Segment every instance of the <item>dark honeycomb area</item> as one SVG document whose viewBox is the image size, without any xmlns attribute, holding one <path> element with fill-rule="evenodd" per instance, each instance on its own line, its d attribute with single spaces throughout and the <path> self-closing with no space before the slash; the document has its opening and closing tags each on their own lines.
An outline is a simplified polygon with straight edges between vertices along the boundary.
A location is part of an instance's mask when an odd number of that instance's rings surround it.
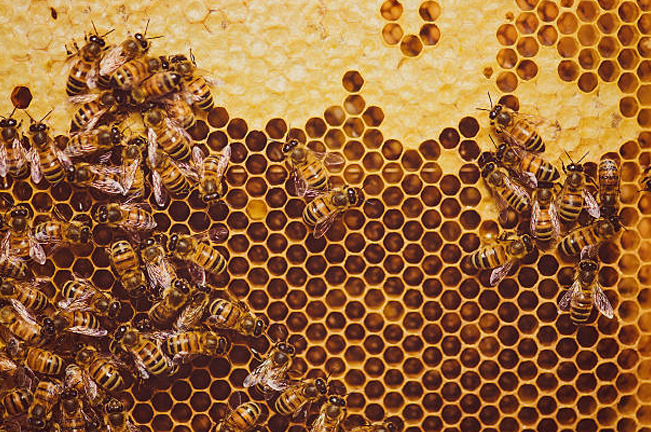
<svg viewBox="0 0 651 432">
<path fill-rule="evenodd" d="M 420 3 L 418 10 L 418 17 L 420 24 L 420 28 L 418 34 L 405 34 L 403 27 L 405 21 L 412 22 L 416 21 L 411 14 L 415 11 L 407 11 L 408 16 L 405 20 L 403 16 L 405 12 L 403 3 L 397 0 L 385 0 L 380 7 L 380 15 L 387 23 L 382 27 L 381 32 L 383 41 L 389 46 L 394 46 L 399 47 L 403 56 L 408 57 L 417 57 L 425 48 L 435 46 L 441 38 L 441 32 L 435 22 L 441 13 L 441 7 L 436 1 L 428 0 Z"/>
<path fill-rule="evenodd" d="M 195 194 L 155 211 L 160 231 L 198 233 L 219 225 L 227 227 L 230 235 L 219 247 L 230 259 L 227 273 L 209 279 L 216 288 L 227 288 L 270 321 L 273 338 L 289 334 L 298 351 L 292 370 L 312 376 L 329 374 L 339 389 L 346 387 L 349 415 L 379 422 L 388 417 L 403 431 L 595 431 L 599 430 L 636 431 L 651 423 L 651 387 L 642 380 L 651 380 L 651 292 L 647 284 L 651 274 L 651 197 L 637 192 L 640 167 L 651 164 L 651 134 L 644 133 L 607 155 L 621 161 L 623 221 L 628 230 L 602 250 L 600 280 L 618 316 L 611 321 L 593 314 L 588 325 L 577 329 L 566 314 L 558 315 L 555 302 L 572 280 L 574 264 L 553 251 L 539 251 L 520 265 L 514 274 L 493 288 L 488 286 L 488 272 L 477 273 L 458 263 L 499 230 L 497 223 L 483 218 L 480 203 L 488 193 L 477 169 L 479 117 L 465 117 L 411 149 L 382 131 L 383 109 L 364 99 L 364 78 L 355 70 L 344 73 L 342 105 L 328 107 L 291 131 L 283 118 L 270 119 L 263 130 L 250 130 L 245 119 L 231 117 L 224 107 L 216 107 L 193 129 L 192 136 L 213 152 L 232 145 L 232 162 L 225 176 L 228 187 L 225 202 L 207 208 Z M 243 391 L 242 380 L 258 364 L 246 345 L 264 353 L 270 345 L 264 340 L 236 340 L 226 358 L 201 358 L 181 367 L 173 379 L 161 378 L 133 384 L 121 397 L 143 431 L 206 432 L 232 407 L 247 400 L 265 401 L 261 394 Z M 315 150 L 342 153 L 347 163 L 330 177 L 333 184 L 363 187 L 367 202 L 343 215 L 320 240 L 314 238 L 301 220 L 304 201 L 296 196 L 280 149 L 288 133 Z M 58 289 L 73 273 L 92 279 L 100 288 L 125 294 L 110 271 L 105 247 L 114 234 L 103 228 L 94 229 L 95 246 L 76 250 L 58 249 L 43 266 L 35 266 L 36 276 L 52 278 Z M 17 201 L 30 203 L 38 218 L 46 217 L 53 205 L 70 218 L 87 213 L 93 204 L 107 200 L 103 195 L 63 183 L 54 188 L 19 180 L 11 183 L 6 191 Z M 267 430 L 300 432 L 306 428 L 265 409 Z M 123 323 L 146 313 L 151 303 L 143 300 L 126 306 L 118 320 Z M 441 153 L 457 154 L 462 163 L 451 170 L 438 164 Z M 512 95 L 501 101 L 510 105 L 518 102 Z M 314 406 L 307 424 L 311 424 L 318 409 Z"/>
</svg>

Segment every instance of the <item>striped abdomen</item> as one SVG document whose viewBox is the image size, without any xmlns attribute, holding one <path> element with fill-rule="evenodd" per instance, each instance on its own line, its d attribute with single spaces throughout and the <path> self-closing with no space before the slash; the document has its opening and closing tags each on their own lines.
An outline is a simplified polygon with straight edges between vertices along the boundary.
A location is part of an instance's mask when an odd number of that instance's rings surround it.
<svg viewBox="0 0 651 432">
<path fill-rule="evenodd" d="M 531 209 L 531 203 L 529 198 L 525 195 L 521 195 L 515 192 L 507 187 L 505 187 L 498 191 L 499 195 L 506 201 L 509 206 L 519 213 L 525 213 Z"/>
<path fill-rule="evenodd" d="M 596 234 L 592 226 L 587 226 L 573 231 L 563 238 L 559 246 L 560 250 L 567 255 L 576 255 L 586 246 L 594 245 L 600 242 L 599 238 Z"/>
<path fill-rule="evenodd" d="M 580 189 L 575 189 L 567 185 L 565 185 L 562 190 L 559 202 L 558 209 L 560 219 L 566 222 L 571 222 L 577 219 L 583 207 L 584 198 Z"/>
<path fill-rule="evenodd" d="M 155 376 L 167 373 L 169 372 L 167 362 L 164 356 L 154 343 L 145 339 L 141 339 L 139 344 L 132 348 L 131 352 L 141 360 L 150 374 Z"/>
<path fill-rule="evenodd" d="M 209 86 L 203 77 L 198 76 L 194 77 L 185 83 L 185 89 L 189 92 L 194 95 L 196 100 L 195 105 L 199 108 L 205 111 L 209 111 L 213 108 L 214 104 L 214 100 Z"/>
<path fill-rule="evenodd" d="M 191 156 L 191 150 L 190 146 L 191 144 L 181 132 L 175 128 L 171 127 L 167 127 L 165 123 L 161 122 L 160 124 L 162 127 L 155 128 L 156 138 L 158 144 L 169 156 L 178 161 L 187 162 Z"/>
<path fill-rule="evenodd" d="M 61 163 L 52 150 L 48 145 L 42 146 L 34 145 L 38 154 L 39 159 L 42 170 L 43 176 L 50 184 L 57 184 L 65 179 L 65 171 Z"/>
<path fill-rule="evenodd" d="M 150 72 L 147 58 L 141 58 L 139 59 L 131 60 L 120 67 L 111 75 L 109 82 L 111 87 L 125 91 L 129 90 L 134 86 L 138 85 L 150 75 Z"/>
<path fill-rule="evenodd" d="M 140 268 L 140 263 L 136 254 L 133 248 L 129 242 L 125 240 L 120 240 L 111 245 L 110 254 L 115 270 L 120 276 Z"/>
<path fill-rule="evenodd" d="M 531 125 L 525 121 L 521 120 L 515 120 L 511 127 L 509 132 L 514 138 L 517 144 L 530 151 L 537 152 L 543 152 L 545 149 L 545 145 L 541 137 Z"/>
<path fill-rule="evenodd" d="M 231 412 L 231 414 L 225 422 L 235 428 L 235 430 L 245 430 L 257 423 L 261 414 L 261 409 L 257 403 L 250 401 L 239 406 Z"/>
<path fill-rule="evenodd" d="M 292 386 L 285 391 L 277 400 L 275 406 L 277 412 L 284 416 L 290 416 L 299 410 L 308 400 L 303 394 L 303 386 Z"/>
<path fill-rule="evenodd" d="M 96 383 L 108 391 L 115 391 L 124 387 L 124 382 L 118 370 L 111 364 L 107 361 L 101 358 L 101 356 L 96 356 L 88 366 L 87 371 Z"/>
<path fill-rule="evenodd" d="M 234 329 L 236 327 L 242 314 L 241 309 L 235 306 L 229 301 L 222 299 L 216 299 L 209 305 L 209 312 L 211 316 L 220 317 L 216 321 L 221 327 Z"/>
<path fill-rule="evenodd" d="M 331 197 L 330 193 L 316 198 L 305 207 L 303 214 L 303 218 L 305 223 L 310 226 L 314 226 L 320 221 L 328 217 L 333 212 L 337 211 L 337 209 L 331 201 Z"/>
<path fill-rule="evenodd" d="M 523 171 L 531 173 L 536 177 L 538 181 L 549 182 L 555 181 L 560 178 L 560 174 L 554 166 L 540 157 L 533 153 L 524 153 L 521 158 L 520 162 L 520 166 Z"/>
<path fill-rule="evenodd" d="M 75 96 L 84 93 L 88 90 L 87 80 L 90 72 L 93 68 L 93 64 L 79 59 L 71 68 L 66 85 L 66 92 L 68 96 Z"/>
<path fill-rule="evenodd" d="M 328 184 L 328 178 L 326 174 L 322 163 L 317 159 L 313 157 L 308 157 L 307 161 L 303 164 L 299 165 L 295 168 L 299 171 L 299 175 L 305 179 L 309 189 L 317 191 L 326 191 Z"/>
<path fill-rule="evenodd" d="M 473 266 L 478 269 L 490 269 L 498 267 L 504 264 L 508 259 L 505 246 L 503 245 L 495 245 L 481 248 L 472 254 L 470 259 Z"/>
<path fill-rule="evenodd" d="M 59 375 L 63 370 L 64 362 L 62 358 L 50 352 L 36 348 L 31 347 L 27 349 L 25 361 L 26 366 L 32 370 L 47 375 Z"/>
<path fill-rule="evenodd" d="M 217 249 L 213 248 L 213 247 L 202 242 L 196 242 L 195 244 L 196 250 L 194 256 L 194 261 L 200 266 L 212 273 L 222 273 L 226 268 L 227 264 L 226 260 Z"/>
<path fill-rule="evenodd" d="M 533 235 L 537 238 L 542 241 L 546 241 L 551 239 L 554 233 L 554 228 L 551 216 L 549 212 L 549 208 L 545 208 L 540 210 L 538 217 L 538 221 L 533 229 Z"/>
<path fill-rule="evenodd" d="M 159 98 L 179 89 L 180 75 L 173 72 L 160 72 L 153 75 L 144 81 L 141 86 L 140 89 L 146 99 L 154 99 Z"/>
<path fill-rule="evenodd" d="M 571 299 L 570 304 L 570 314 L 572 321 L 576 324 L 581 324 L 585 323 L 588 319 L 590 315 L 593 305 L 592 295 L 592 291 L 588 289 L 587 290 L 582 288 L 580 295 L 576 295 Z"/>
<path fill-rule="evenodd" d="M 189 191 L 190 185 L 188 181 L 179 168 L 174 165 L 166 156 L 161 161 L 159 166 L 156 168 L 160 175 L 162 183 L 169 192 L 176 196 L 180 196 L 185 194 Z"/>
<path fill-rule="evenodd" d="M 2 398 L 2 404 L 5 408 L 5 414 L 8 418 L 10 416 L 12 417 L 23 413 L 27 411 L 32 403 L 33 399 L 32 393 L 25 389 L 13 389 Z"/>
</svg>

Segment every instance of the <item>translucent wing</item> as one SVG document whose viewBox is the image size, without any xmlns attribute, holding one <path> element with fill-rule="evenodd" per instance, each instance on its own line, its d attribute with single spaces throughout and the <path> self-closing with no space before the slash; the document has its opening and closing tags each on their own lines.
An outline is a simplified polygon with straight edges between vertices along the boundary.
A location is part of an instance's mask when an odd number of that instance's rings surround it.
<svg viewBox="0 0 651 432">
<path fill-rule="evenodd" d="M 193 168 L 192 166 L 186 163 L 174 160 L 175 159 L 170 158 L 170 163 L 176 166 L 187 179 L 194 181 L 198 181 L 199 179 L 197 172 Z"/>
<path fill-rule="evenodd" d="M 6 177 L 8 172 L 7 151 L 5 144 L 0 143 L 0 177 Z"/>
<path fill-rule="evenodd" d="M 149 374 L 146 366 L 143 361 L 139 356 L 132 353 L 132 357 L 142 379 L 146 380 L 149 378 Z"/>
<path fill-rule="evenodd" d="M 128 419 L 127 418 L 126 423 L 127 432 L 142 432 L 142 429 L 134 424 Z"/>
<path fill-rule="evenodd" d="M 147 128 L 147 151 L 149 160 L 152 165 L 155 165 L 156 159 L 157 147 L 157 137 L 155 131 L 151 128 Z"/>
<path fill-rule="evenodd" d="M 123 190 L 123 194 L 127 194 L 131 188 L 136 177 L 137 172 L 140 167 L 141 160 L 138 158 L 131 162 L 131 163 L 124 166 L 121 185 Z"/>
<path fill-rule="evenodd" d="M 531 234 L 535 236 L 536 229 L 539 219 L 541 210 L 540 205 L 537 199 L 533 201 L 532 209 L 530 223 L 530 230 Z"/>
<path fill-rule="evenodd" d="M 175 326 L 176 329 L 183 331 L 191 330 L 197 328 L 203 314 L 207 305 L 208 298 L 205 296 L 199 296 L 192 300 L 183 310 L 177 319 Z"/>
<path fill-rule="evenodd" d="M 8 373 L 11 372 L 15 371 L 18 367 L 13 361 L 6 357 L 2 356 L 0 356 L 0 374 Z"/>
<path fill-rule="evenodd" d="M 27 309 L 21 302 L 15 299 L 11 299 L 12 305 L 16 311 L 28 324 L 32 326 L 36 326 L 40 327 L 33 315 Z"/>
<path fill-rule="evenodd" d="M 193 262 L 189 263 L 188 271 L 190 275 L 192 281 L 201 285 L 205 285 L 206 279 L 206 273 L 204 268 L 197 264 Z"/>
<path fill-rule="evenodd" d="M 92 186 L 104 192 L 111 194 L 123 194 L 124 191 L 123 187 L 117 179 L 114 172 L 110 168 L 112 167 L 96 166 L 92 166 L 91 170 L 97 174 L 96 178 L 92 182 Z"/>
<path fill-rule="evenodd" d="M 538 185 L 538 181 L 534 173 L 533 173 L 526 171 L 521 171 L 520 174 L 520 178 L 523 183 L 527 186 L 532 189 L 535 189 Z"/>
<path fill-rule="evenodd" d="M 101 118 L 108 110 L 107 108 L 103 108 L 103 109 L 98 110 L 94 115 L 83 128 L 83 130 L 88 131 L 92 130 L 94 128 Z"/>
<path fill-rule="evenodd" d="M 192 149 L 192 163 L 193 167 L 201 179 L 204 177 L 204 158 L 205 160 L 204 154 L 200 147 L 194 146 Z"/>
<path fill-rule="evenodd" d="M 166 116 L 165 120 L 167 127 L 170 128 L 175 129 L 190 145 L 193 141 L 192 137 L 189 134 L 180 124 L 173 120 L 167 117 Z"/>
<path fill-rule="evenodd" d="M 108 334 L 107 330 L 103 329 L 94 329 L 84 326 L 77 326 L 68 328 L 69 332 L 86 336 L 95 337 L 102 337 Z"/>
<path fill-rule="evenodd" d="M 596 243 L 598 244 L 589 245 L 585 246 L 581 251 L 581 256 L 584 257 L 596 257 L 598 253 L 600 247 L 600 243 Z"/>
<path fill-rule="evenodd" d="M 69 312 L 76 311 L 88 311 L 91 309 L 90 302 L 94 298 L 95 294 L 91 290 L 87 290 L 79 296 L 75 298 L 66 298 L 58 302 L 58 308 Z"/>
<path fill-rule="evenodd" d="M 583 188 L 582 194 L 584 199 L 584 203 L 587 211 L 593 218 L 600 218 L 600 211 L 599 206 L 596 200 L 589 191 Z"/>
<path fill-rule="evenodd" d="M 0 244 L 0 259 L 8 259 L 10 256 L 10 243 L 11 231 L 8 231 L 4 236 L 1 243 Z"/>
<path fill-rule="evenodd" d="M 146 262 L 145 265 L 148 275 L 154 286 L 162 289 L 171 286 L 174 272 L 174 269 L 171 265 L 164 257 L 154 262 Z"/>
<path fill-rule="evenodd" d="M 561 298 L 558 303 L 558 309 L 560 314 L 562 311 L 566 311 L 569 309 L 572 298 L 580 293 L 580 283 L 578 279 L 573 282 L 573 284 L 565 293 Z"/>
<path fill-rule="evenodd" d="M 506 277 L 513 266 L 516 260 L 510 260 L 503 265 L 494 269 L 493 270 L 490 277 L 490 282 L 489 282 L 491 286 L 496 286 L 502 280 Z"/>
<path fill-rule="evenodd" d="M 35 148 L 31 147 L 33 148 L 25 153 L 26 157 L 30 164 L 30 172 L 32 180 L 35 184 L 39 184 L 43 177 L 42 169 L 39 156 Z"/>
<path fill-rule="evenodd" d="M 95 64 L 90 70 L 87 75 L 86 84 L 90 90 L 97 88 L 97 81 L 99 77 L 99 71 L 96 65 Z"/>
<path fill-rule="evenodd" d="M 299 170 L 294 170 L 293 177 L 294 185 L 298 196 L 301 197 L 305 197 L 306 194 L 308 189 L 308 185 L 307 180 L 297 171 Z"/>
<path fill-rule="evenodd" d="M 277 391 L 281 392 L 285 390 L 289 384 L 289 380 L 287 379 L 286 372 L 287 366 L 282 366 L 284 367 L 276 368 L 268 367 L 265 371 L 262 378 L 260 384 L 267 388 Z"/>
<path fill-rule="evenodd" d="M 531 200 L 531 198 L 528 192 L 521 186 L 515 182 L 508 176 L 506 176 L 505 179 L 505 183 L 507 187 L 519 197 L 523 200 L 527 200 L 529 203 Z"/>
<path fill-rule="evenodd" d="M 318 159 L 322 161 L 325 166 L 330 169 L 339 167 L 345 163 L 345 159 L 341 155 L 337 153 L 327 152 L 317 152 L 307 149 Z"/>
<path fill-rule="evenodd" d="M 100 95 L 99 93 L 89 93 L 87 94 L 77 95 L 69 97 L 69 101 L 74 104 L 83 104 L 91 102 L 97 99 Z"/>
<path fill-rule="evenodd" d="M 46 260 L 47 260 L 45 252 L 41 244 L 34 239 L 34 232 L 30 229 L 27 234 L 30 247 L 29 252 L 31 258 L 39 264 L 41 265 L 45 264 Z"/>
<path fill-rule="evenodd" d="M 16 158 L 15 162 L 16 166 L 14 168 L 16 172 L 20 172 L 23 168 L 27 162 L 24 149 L 19 138 L 15 138 L 11 144 L 12 148 L 12 152 Z"/>
<path fill-rule="evenodd" d="M 553 229 L 553 232 L 554 238 L 558 238 L 560 234 L 560 222 L 556 206 L 557 205 L 553 202 L 550 203 L 549 212 Z"/>
<path fill-rule="evenodd" d="M 313 231 L 313 235 L 315 239 L 323 237 L 332 225 L 339 215 L 341 213 L 338 211 L 334 211 L 325 218 L 321 220 L 316 223 Z"/>
<path fill-rule="evenodd" d="M 562 128 L 558 121 L 552 121 L 542 116 L 536 114 L 516 112 L 515 117 L 527 122 L 534 127 L 544 140 L 549 142 L 554 141 L 558 138 Z"/>
<path fill-rule="evenodd" d="M 595 282 L 593 289 L 593 294 L 594 304 L 601 313 L 608 318 L 612 319 L 614 315 L 613 307 L 612 306 L 599 283 Z"/>
<path fill-rule="evenodd" d="M 99 74 L 106 77 L 111 75 L 114 72 L 120 67 L 127 62 L 127 58 L 124 54 L 121 43 L 109 49 L 106 53 L 101 60 L 99 64 Z"/>
<path fill-rule="evenodd" d="M 157 170 L 152 170 L 151 176 L 152 180 L 152 187 L 154 194 L 155 199 L 157 203 L 160 207 L 164 207 L 166 200 L 166 194 L 165 194 L 160 175 Z"/>
<path fill-rule="evenodd" d="M 247 376 L 243 382 L 243 386 L 246 388 L 254 386 L 261 383 L 265 376 L 267 369 L 271 368 L 272 364 L 272 360 L 268 358 L 262 362 L 257 368 Z"/>
<path fill-rule="evenodd" d="M 324 411 L 322 410 L 318 417 L 317 417 L 312 425 L 310 432 L 327 432 L 327 429 L 325 425 L 326 421 L 326 415 Z"/>
<path fill-rule="evenodd" d="M 220 179 L 222 178 L 227 168 L 230 161 L 231 155 L 231 148 L 230 144 L 223 149 L 219 159 L 218 166 L 214 174 Z"/>
</svg>

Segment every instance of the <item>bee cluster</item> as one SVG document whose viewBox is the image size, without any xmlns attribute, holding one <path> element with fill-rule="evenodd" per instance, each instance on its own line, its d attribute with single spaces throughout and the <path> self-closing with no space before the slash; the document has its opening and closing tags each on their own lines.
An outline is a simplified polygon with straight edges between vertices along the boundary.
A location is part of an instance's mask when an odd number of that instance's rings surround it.
<svg viewBox="0 0 651 432">
<path fill-rule="evenodd" d="M 195 143 L 191 135 L 198 116 L 214 108 L 210 80 L 198 71 L 193 54 L 151 56 L 146 29 L 113 46 L 95 29 L 80 48 L 75 42 L 69 52 L 72 63 L 65 90 L 76 108 L 68 134 L 54 137 L 46 120 L 50 112 L 37 121 L 26 110 L 28 103 L 15 104 L 30 120 L 27 136 L 21 133 L 22 122 L 11 115 L 1 121 L 0 174 L 6 182 L 28 178 L 36 185 L 49 185 L 53 189 L 66 182 L 100 197 L 105 203 L 96 203 L 88 213 L 73 218 L 54 207 L 48 220 L 37 220 L 29 205 L 5 199 L 8 208 L 4 218 L 0 260 L 0 373 L 4 382 L 0 400 L 0 430 L 86 430 L 137 431 L 119 397 L 133 377 L 141 384 L 152 377 L 173 376 L 181 366 L 198 356 L 221 357 L 228 353 L 232 338 L 268 338 L 266 320 L 255 315 L 244 302 L 210 284 L 210 277 L 225 272 L 229 260 L 215 246 L 229 234 L 225 228 L 218 226 L 196 235 L 179 232 L 169 235 L 160 233 L 150 205 L 140 201 L 151 192 L 157 205 L 164 208 L 170 197 L 183 199 L 195 190 L 207 206 L 220 202 L 225 192 L 223 177 L 232 156 L 228 144 L 217 155 Z M 291 381 L 288 374 L 296 350 L 287 337 L 275 343 L 265 356 L 250 348 L 261 364 L 244 379 L 243 387 L 260 389 L 266 398 L 275 397 L 275 412 L 301 422 L 313 403 L 324 401 L 311 427 L 314 432 L 334 431 L 346 417 L 345 389 L 333 392 L 337 383 L 328 381 L 328 377 Z M 344 163 L 342 156 L 316 152 L 288 136 L 282 152 L 294 174 L 293 186 L 299 196 L 310 200 L 303 213 L 304 222 L 313 228 L 315 238 L 323 236 L 339 214 L 363 201 L 362 192 L 351 187 L 331 188 L 326 170 Z M 117 285 L 111 290 L 100 289 L 94 281 L 76 275 L 64 282 L 56 299 L 45 294 L 52 281 L 38 277 L 28 265 L 31 261 L 42 266 L 56 249 L 85 250 L 105 247 Z M 216 426 L 216 431 L 231 432 L 249 430 L 263 423 L 263 406 L 250 400 L 230 411 Z M 144 318 L 117 325 L 126 297 L 134 304 L 151 304 Z M 390 421 L 353 427 L 358 432 L 392 431 L 395 427 Z M 104 247 L 93 238 L 96 226 L 110 230 L 112 240 Z"/>
<path fill-rule="evenodd" d="M 598 282 L 599 248 L 605 242 L 612 241 L 622 228 L 619 216 L 619 204 L 620 182 L 618 161 L 607 158 L 600 160 L 596 180 L 587 173 L 583 162 L 587 153 L 576 162 L 565 152 L 570 164 L 561 164 L 565 179 L 561 182 L 559 169 L 542 157 L 546 145 L 538 130 L 546 125 L 554 127 L 547 120 L 510 109 L 505 103 L 491 105 L 489 112 L 490 125 L 500 140 L 498 144 L 492 141 L 496 150 L 482 154 L 478 161 L 482 176 L 492 192 L 500 213 L 500 221 L 507 225 L 510 211 L 530 219 L 524 223 L 524 229 L 503 231 L 491 244 L 478 249 L 469 256 L 470 263 L 477 270 L 492 269 L 489 282 L 493 286 L 498 285 L 519 260 L 531 253 L 537 247 L 545 249 L 557 244 L 558 250 L 567 257 L 581 256 L 576 265 L 574 282 L 558 302 L 559 313 L 569 310 L 572 321 L 578 325 L 587 323 L 594 303 L 600 313 L 611 319 L 614 315 L 613 308 Z M 583 216 L 587 216 L 585 224 L 573 229 L 571 228 Z"/>
</svg>

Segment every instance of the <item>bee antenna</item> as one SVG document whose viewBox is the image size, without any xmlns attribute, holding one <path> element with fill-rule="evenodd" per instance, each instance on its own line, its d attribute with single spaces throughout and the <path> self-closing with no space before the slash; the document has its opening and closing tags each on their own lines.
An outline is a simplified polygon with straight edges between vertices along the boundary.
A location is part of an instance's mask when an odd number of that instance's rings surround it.
<svg viewBox="0 0 651 432">
<path fill-rule="evenodd" d="M 192 48 L 189 48 L 189 52 L 191 61 L 195 67 L 197 66 L 195 57 L 193 53 L 192 52 Z"/>
<path fill-rule="evenodd" d="M 11 118 L 15 112 L 17 108 L 18 107 L 14 107 L 14 108 L 11 112 L 9 116 L 9 118 Z"/>
<path fill-rule="evenodd" d="M 104 38 L 105 37 L 109 34 L 115 31 L 115 29 L 112 29 L 110 30 L 104 34 L 100 36 L 100 38 Z"/>
<path fill-rule="evenodd" d="M 589 151 L 587 151 L 577 162 L 577 164 L 581 162 L 589 153 Z"/>
<path fill-rule="evenodd" d="M 485 111 L 491 111 L 491 109 L 481 108 L 477 107 L 476 109 L 478 110 Z"/>
<path fill-rule="evenodd" d="M 165 36 L 162 35 L 158 35 L 160 36 L 150 37 L 146 39 L 149 40 L 150 40 L 162 38 Z"/>
<path fill-rule="evenodd" d="M 488 96 L 491 108 L 492 110 L 493 106 L 492 99 L 490 95 L 490 93 L 491 92 L 487 91 Z"/>
<path fill-rule="evenodd" d="M 150 22 L 150 18 L 148 18 L 146 24 L 145 31 L 144 29 L 143 37 L 145 37 L 147 33 L 148 27 Z"/>
<path fill-rule="evenodd" d="M 33 118 L 26 109 L 24 110 L 23 110 L 27 115 L 30 119 L 32 123 L 35 123 L 35 120 Z"/>
<path fill-rule="evenodd" d="M 39 123 L 42 123 L 53 111 L 53 109 L 52 109 L 46 113 L 43 117 L 43 118 L 39 120 Z"/>
<path fill-rule="evenodd" d="M 572 163 L 574 164 L 574 162 L 571 157 L 567 151 L 567 150 L 564 149 L 564 152 L 567 156 L 571 162 Z"/>
<path fill-rule="evenodd" d="M 498 149 L 498 147 L 495 142 L 492 136 L 492 135 L 489 134 L 489 138 L 496 149 Z"/>
</svg>

